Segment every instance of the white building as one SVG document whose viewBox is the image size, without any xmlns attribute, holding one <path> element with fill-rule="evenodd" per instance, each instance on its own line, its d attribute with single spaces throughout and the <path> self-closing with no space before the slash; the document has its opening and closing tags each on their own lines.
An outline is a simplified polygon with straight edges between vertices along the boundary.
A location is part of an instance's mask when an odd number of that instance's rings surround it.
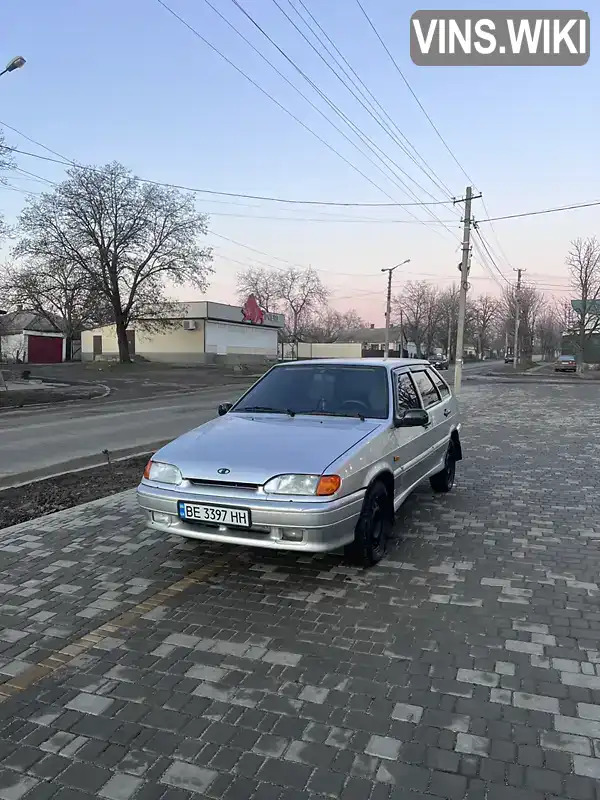
<svg viewBox="0 0 600 800">
<path fill-rule="evenodd" d="M 278 332 L 284 325 L 284 315 L 263 312 L 251 295 L 243 307 L 205 301 L 176 304 L 176 311 L 163 327 L 138 321 L 127 330 L 131 356 L 137 355 L 152 361 L 186 364 L 201 363 L 235 363 L 278 358 Z M 85 361 L 97 359 L 114 359 L 118 357 L 118 347 L 115 326 L 110 325 L 84 331 L 81 338 L 81 358 Z"/>
</svg>

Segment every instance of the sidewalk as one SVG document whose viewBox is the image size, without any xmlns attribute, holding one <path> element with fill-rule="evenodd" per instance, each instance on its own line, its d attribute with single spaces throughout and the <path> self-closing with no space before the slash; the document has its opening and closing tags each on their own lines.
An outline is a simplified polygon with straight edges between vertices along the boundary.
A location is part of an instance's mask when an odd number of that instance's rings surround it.
<svg viewBox="0 0 600 800">
<path fill-rule="evenodd" d="M 169 540 L 144 528 L 130 492 L 0 532 L 0 694 L 0 799 L 5 800 L 86 800 L 183 800 L 207 796 L 216 800 L 434 800 L 597 800 L 600 783 L 600 548 L 600 453 L 595 446 L 600 430 L 594 386 L 494 385 L 465 386 L 464 462 L 459 465 L 457 490 L 447 497 L 433 496 L 426 486 L 406 503 L 388 559 L 368 573 L 346 566 L 336 555 L 299 557 Z M 577 408 L 577 426 L 564 425 Z"/>
</svg>

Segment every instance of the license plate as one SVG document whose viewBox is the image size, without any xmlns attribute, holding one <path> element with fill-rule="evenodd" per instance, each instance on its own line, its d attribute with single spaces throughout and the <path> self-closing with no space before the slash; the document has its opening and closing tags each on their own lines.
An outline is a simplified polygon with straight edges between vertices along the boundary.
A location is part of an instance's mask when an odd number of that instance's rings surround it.
<svg viewBox="0 0 600 800">
<path fill-rule="evenodd" d="M 180 501 L 178 507 L 179 514 L 180 518 L 186 521 L 196 523 L 205 523 L 223 525 L 235 527 L 249 528 L 251 525 L 250 510 L 246 509 L 226 507 L 193 503 L 188 503 Z"/>
</svg>

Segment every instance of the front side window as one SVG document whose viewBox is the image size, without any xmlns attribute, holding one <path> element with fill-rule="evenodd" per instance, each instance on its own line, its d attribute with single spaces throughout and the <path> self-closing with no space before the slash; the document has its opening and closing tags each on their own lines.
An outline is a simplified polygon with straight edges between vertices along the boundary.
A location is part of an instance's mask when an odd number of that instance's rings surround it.
<svg viewBox="0 0 600 800">
<path fill-rule="evenodd" d="M 440 396 L 436 388 L 431 379 L 425 371 L 412 372 L 412 376 L 416 384 L 423 401 L 423 405 L 425 409 L 434 405 L 440 401 Z"/>
<path fill-rule="evenodd" d="M 304 364 L 279 366 L 271 370 L 232 408 L 230 412 L 299 414 L 359 417 L 379 419 L 387 419 L 389 414 L 389 383 L 388 372 L 385 367 L 338 364 Z"/>
<path fill-rule="evenodd" d="M 396 404 L 399 417 L 407 410 L 420 408 L 420 402 L 413 382 L 409 373 L 402 373 L 396 377 Z"/>
</svg>

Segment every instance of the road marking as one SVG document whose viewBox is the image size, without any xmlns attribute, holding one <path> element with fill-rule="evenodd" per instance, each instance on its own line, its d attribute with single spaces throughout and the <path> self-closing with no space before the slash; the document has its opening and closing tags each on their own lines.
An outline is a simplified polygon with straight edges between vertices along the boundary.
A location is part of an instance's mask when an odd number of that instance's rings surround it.
<svg viewBox="0 0 600 800">
<path fill-rule="evenodd" d="M 228 566 L 235 563 L 239 556 L 233 553 L 215 557 L 209 564 L 196 570 L 185 577 L 166 587 L 128 611 L 107 622 L 56 652 L 38 664 L 34 664 L 24 672 L 0 684 L 0 703 L 37 683 L 44 678 L 51 676 L 64 667 L 68 666 L 77 658 L 96 646 L 105 639 L 113 636 L 120 630 L 131 627 L 133 623 L 149 612 L 177 597 L 195 585 L 205 582 L 219 573 Z"/>
</svg>

